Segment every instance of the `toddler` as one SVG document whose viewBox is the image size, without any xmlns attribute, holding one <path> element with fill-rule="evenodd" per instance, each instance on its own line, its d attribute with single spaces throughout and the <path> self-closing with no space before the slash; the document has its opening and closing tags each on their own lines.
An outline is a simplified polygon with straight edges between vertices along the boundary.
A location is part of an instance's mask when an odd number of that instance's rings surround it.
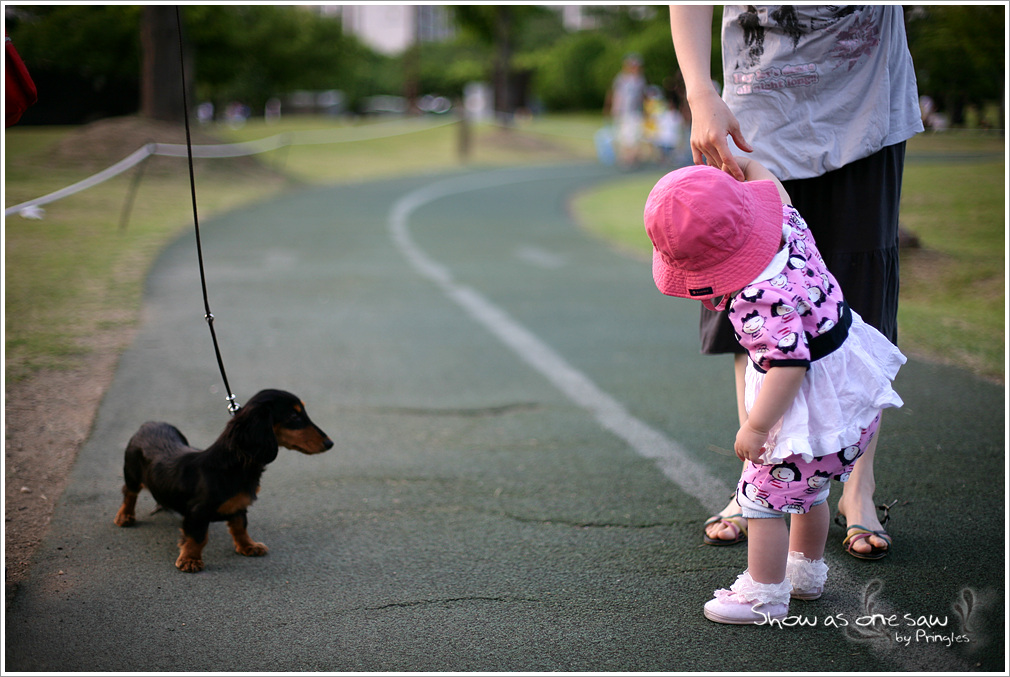
<svg viewBox="0 0 1010 677">
<path fill-rule="evenodd" d="M 645 226 L 654 246 L 653 273 L 656 286 L 666 295 L 697 299 L 713 310 L 727 308 L 738 339 L 749 355 L 746 377 L 746 419 L 738 431 L 733 449 L 746 466 L 737 488 L 737 498 L 749 523 L 748 568 L 729 589 L 717 590 L 704 609 L 705 617 L 720 623 L 741 624 L 762 623 L 787 616 L 790 598 L 810 600 L 821 596 L 828 571 L 823 557 L 829 522 L 827 499 L 831 479 L 846 481 L 854 463 L 875 435 L 882 408 L 902 406 L 902 402 L 890 385 L 906 358 L 883 336 L 848 307 L 834 277 L 829 272 L 801 215 L 791 206 L 785 189 L 767 169 L 749 158 L 737 158 L 746 180 L 741 182 L 721 170 L 707 166 L 690 166 L 667 174 L 653 187 L 644 209 Z"/>
</svg>

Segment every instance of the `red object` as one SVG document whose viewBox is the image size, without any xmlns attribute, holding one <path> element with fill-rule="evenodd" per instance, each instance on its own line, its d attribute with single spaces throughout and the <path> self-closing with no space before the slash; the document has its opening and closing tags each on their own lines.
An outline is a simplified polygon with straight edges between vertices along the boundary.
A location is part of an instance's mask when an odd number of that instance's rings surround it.
<svg viewBox="0 0 1010 677">
<path fill-rule="evenodd" d="M 6 82 L 5 97 L 5 128 L 18 122 L 26 109 L 37 101 L 37 90 L 27 68 L 14 47 L 10 37 L 5 35 L 6 49 L 5 78 Z"/>
</svg>

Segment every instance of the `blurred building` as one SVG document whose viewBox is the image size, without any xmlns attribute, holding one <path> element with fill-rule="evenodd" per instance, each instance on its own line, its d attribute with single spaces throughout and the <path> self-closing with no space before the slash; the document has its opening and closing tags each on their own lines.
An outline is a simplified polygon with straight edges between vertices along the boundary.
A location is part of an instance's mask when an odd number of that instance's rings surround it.
<svg viewBox="0 0 1010 677">
<path fill-rule="evenodd" d="M 586 11 L 585 5 L 561 5 L 551 7 L 561 13 L 562 21 L 565 28 L 571 31 L 588 30 L 599 27 L 599 20 Z"/>
<path fill-rule="evenodd" d="M 366 45 L 383 54 L 398 55 L 415 42 L 430 42 L 446 40 L 455 34 L 450 12 L 445 5 L 390 5 L 377 3 L 356 5 L 319 5 L 313 6 L 321 15 L 340 17 L 345 32 L 355 35 Z"/>
<path fill-rule="evenodd" d="M 354 35 L 369 47 L 383 54 L 392 55 L 401 54 L 412 42 L 435 42 L 452 38 L 455 32 L 451 10 L 443 5 L 397 5 L 377 3 L 354 5 L 317 5 L 309 6 L 324 16 L 338 17 L 342 20 L 344 31 Z M 585 5 L 551 5 L 550 8 L 560 13 L 565 27 L 569 30 L 583 30 L 597 27 L 598 19 L 588 12 Z"/>
</svg>

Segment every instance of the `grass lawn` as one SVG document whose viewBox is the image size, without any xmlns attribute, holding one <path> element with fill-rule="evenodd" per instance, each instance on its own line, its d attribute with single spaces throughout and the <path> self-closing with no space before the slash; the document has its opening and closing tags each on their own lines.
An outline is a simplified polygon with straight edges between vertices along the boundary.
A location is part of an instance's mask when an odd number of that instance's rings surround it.
<svg viewBox="0 0 1010 677">
<path fill-rule="evenodd" d="M 5 307 L 5 377 L 17 381 L 41 369 L 73 368 L 114 334 L 135 326 L 146 272 L 165 243 L 194 227 L 186 159 L 154 158 L 155 165 L 144 171 L 125 230 L 119 225 L 136 169 L 132 169 L 92 188 L 44 206 L 45 219 L 4 218 Z M 469 129 L 469 153 L 461 155 L 460 124 L 446 124 L 447 118 L 427 118 L 421 123 L 394 121 L 352 126 L 330 118 L 290 117 L 275 125 L 253 120 L 239 130 L 225 126 L 193 129 L 230 142 L 256 140 L 284 133 L 303 141 L 317 137 L 326 143 L 294 145 L 259 155 L 260 166 L 251 172 L 248 160 L 197 160 L 197 192 L 200 221 L 220 212 L 277 194 L 295 184 L 357 181 L 451 169 L 588 160 L 595 158 L 592 137 L 600 125 L 599 116 L 586 115 L 518 122 L 513 129 L 474 124 Z M 4 131 L 5 208 L 67 187 L 111 165 L 149 141 L 167 141 L 159 136 L 123 139 L 129 150 L 109 151 L 98 138 L 88 136 L 88 127 L 13 127 Z M 61 143 L 74 147 L 82 161 L 56 160 L 55 149 Z M 388 133 L 384 138 L 358 139 Z M 134 125 L 122 127 L 135 134 Z"/>
<path fill-rule="evenodd" d="M 980 153 L 973 157 L 969 146 L 950 150 L 955 159 L 947 160 L 933 152 L 932 144 L 950 144 L 950 140 L 926 137 L 910 148 L 903 183 L 901 215 L 903 225 L 920 239 L 921 249 L 908 249 L 902 257 L 902 287 L 899 306 L 899 328 L 902 343 L 910 352 L 961 365 L 989 378 L 1004 379 L 1005 360 L 1006 172 L 1001 138 L 988 139 L 1000 157 Z M 922 152 L 918 158 L 912 150 Z"/>
<path fill-rule="evenodd" d="M 146 270 L 161 248 L 185 228 L 192 228 L 192 210 L 187 173 L 148 174 L 140 185 L 126 229 L 119 228 L 131 177 L 130 172 L 47 206 L 43 221 L 11 216 L 4 221 L 5 378 L 18 380 L 41 368 L 71 367 L 87 355 L 103 333 L 124 331 L 135 324 Z M 87 177 L 74 169 L 57 169 L 37 161 L 37 155 L 22 155 L 22 137 L 29 147 L 39 141 L 32 133 L 8 134 L 5 145 L 5 207 L 44 195 Z M 267 178 L 255 183 L 236 181 L 227 173 L 203 173 L 200 180 L 201 218 L 276 193 L 288 183 L 281 177 Z"/>
<path fill-rule="evenodd" d="M 461 126 L 451 118 L 435 117 L 412 123 L 393 121 L 356 125 L 343 124 L 332 119 L 312 117 L 292 118 L 280 124 L 267 124 L 260 120 L 252 121 L 239 129 L 222 126 L 214 132 L 229 142 L 248 141 L 289 133 L 296 145 L 262 154 L 261 158 L 268 166 L 275 167 L 301 181 L 312 183 L 367 180 L 436 171 L 465 166 L 473 169 L 529 163 L 550 163 L 594 158 L 593 135 L 601 124 L 599 116 L 574 115 L 517 122 L 512 130 L 485 124 L 474 124 L 469 127 L 468 151 L 464 156 Z M 334 143 L 317 145 L 296 143 L 315 138 L 338 141 Z M 389 134 L 378 138 L 355 140 L 372 134 Z"/>
<path fill-rule="evenodd" d="M 901 225 L 920 239 L 920 248 L 902 251 L 902 283 L 899 306 L 899 338 L 903 351 L 923 358 L 962 366 L 984 377 L 1002 382 L 1005 375 L 1005 264 L 1006 236 L 1004 140 L 996 135 L 920 134 L 908 143 L 901 204 Z M 652 246 L 644 230 L 641 212 L 649 192 L 663 171 L 636 173 L 602 188 L 579 196 L 574 203 L 575 212 L 590 231 L 641 257 L 651 257 Z"/>
</svg>

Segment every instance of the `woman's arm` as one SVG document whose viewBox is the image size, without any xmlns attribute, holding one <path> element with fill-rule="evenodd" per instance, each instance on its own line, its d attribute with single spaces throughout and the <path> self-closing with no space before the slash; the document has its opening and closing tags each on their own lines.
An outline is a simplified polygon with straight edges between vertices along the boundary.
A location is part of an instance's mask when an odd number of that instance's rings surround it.
<svg viewBox="0 0 1010 677">
<path fill-rule="evenodd" d="M 734 448 L 737 455 L 741 460 L 748 460 L 758 463 L 770 430 L 780 420 L 794 400 L 805 377 L 807 369 L 801 366 L 782 366 L 771 368 L 765 376 L 761 388 L 745 422 L 738 432 Z"/>
<path fill-rule="evenodd" d="M 671 33 L 679 67 L 684 78 L 688 102 L 692 114 L 691 137 L 691 147 L 695 164 L 707 163 L 722 169 L 743 182 L 744 176 L 726 141 L 728 135 L 732 137 L 739 148 L 750 153 L 752 148 L 743 137 L 737 120 L 714 87 L 712 82 L 710 65 L 711 60 L 713 7 L 709 5 L 670 5 Z"/>
</svg>

